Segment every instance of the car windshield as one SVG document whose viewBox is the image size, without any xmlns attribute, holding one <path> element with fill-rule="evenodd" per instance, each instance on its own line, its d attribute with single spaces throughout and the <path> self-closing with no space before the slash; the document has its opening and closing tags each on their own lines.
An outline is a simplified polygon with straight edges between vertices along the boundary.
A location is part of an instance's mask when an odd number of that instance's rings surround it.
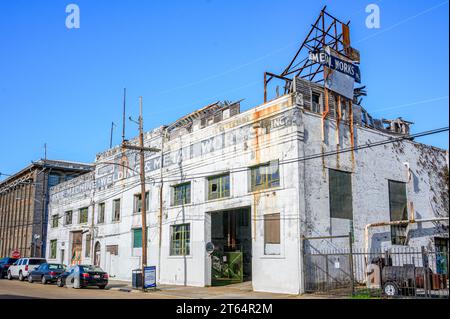
<svg viewBox="0 0 450 319">
<path fill-rule="evenodd" d="M 64 269 L 63 265 L 59 264 L 48 264 L 49 271 L 50 270 L 64 270 Z"/>
<path fill-rule="evenodd" d="M 100 267 L 96 266 L 88 265 L 83 265 L 85 266 L 80 266 L 81 270 L 87 272 L 103 272 L 103 271 Z"/>
<path fill-rule="evenodd" d="M 45 259 L 30 259 L 29 261 L 29 265 L 39 265 L 47 262 L 46 261 Z"/>
</svg>

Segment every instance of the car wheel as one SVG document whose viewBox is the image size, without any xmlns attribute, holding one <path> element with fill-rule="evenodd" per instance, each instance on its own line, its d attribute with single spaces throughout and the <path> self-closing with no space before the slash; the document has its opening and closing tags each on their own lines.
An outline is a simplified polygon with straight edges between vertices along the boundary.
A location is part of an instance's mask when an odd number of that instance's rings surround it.
<svg viewBox="0 0 450 319">
<path fill-rule="evenodd" d="M 9 270 L 7 276 L 8 280 L 12 280 L 13 279 L 10 271 Z"/>
<path fill-rule="evenodd" d="M 24 280 L 24 277 L 22 272 L 20 270 L 19 276 L 19 280 L 22 281 Z"/>
<path fill-rule="evenodd" d="M 61 278 L 58 278 L 56 283 L 58 287 L 63 287 L 64 285 Z"/>
<path fill-rule="evenodd" d="M 105 289 L 106 285 L 99 285 L 98 288 L 101 289 Z"/>
<path fill-rule="evenodd" d="M 386 296 L 393 297 L 398 295 L 399 290 L 397 284 L 396 284 L 393 282 L 386 282 L 383 287 L 383 291 Z"/>
<path fill-rule="evenodd" d="M 43 285 L 47 284 L 47 281 L 44 275 L 43 277 L 42 275 L 41 282 Z"/>
<path fill-rule="evenodd" d="M 31 275 L 28 276 L 28 281 L 29 283 L 33 283 L 33 280 Z"/>
<path fill-rule="evenodd" d="M 76 289 L 77 289 L 81 288 L 80 281 L 78 278 L 74 278 L 73 284 L 73 288 Z"/>
</svg>

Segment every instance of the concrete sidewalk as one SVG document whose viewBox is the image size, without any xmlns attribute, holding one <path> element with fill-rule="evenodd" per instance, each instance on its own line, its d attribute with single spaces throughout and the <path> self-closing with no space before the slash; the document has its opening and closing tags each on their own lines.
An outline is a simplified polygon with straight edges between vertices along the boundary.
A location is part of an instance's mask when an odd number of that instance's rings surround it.
<svg viewBox="0 0 450 319">
<path fill-rule="evenodd" d="M 328 296 L 304 295 L 281 294 L 265 292 L 257 292 L 253 291 L 251 282 L 245 282 L 226 286 L 214 287 L 195 287 L 187 286 L 165 285 L 159 285 L 156 290 L 149 290 L 146 294 L 150 298 L 158 296 L 159 298 L 164 297 L 168 298 L 195 299 L 318 299 L 316 298 L 324 299 L 331 298 Z M 132 289 L 131 282 L 114 280 L 110 280 L 106 289 L 114 291 L 121 291 L 125 293 L 129 293 L 144 294 L 141 290 Z"/>
</svg>

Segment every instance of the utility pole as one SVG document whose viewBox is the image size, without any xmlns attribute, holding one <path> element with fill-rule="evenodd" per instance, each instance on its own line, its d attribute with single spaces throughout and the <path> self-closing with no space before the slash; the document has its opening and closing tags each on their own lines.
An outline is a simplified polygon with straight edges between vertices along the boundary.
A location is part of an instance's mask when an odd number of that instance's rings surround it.
<svg viewBox="0 0 450 319">
<path fill-rule="evenodd" d="M 143 125 L 142 104 L 142 97 L 139 98 L 140 107 L 139 126 L 140 165 L 141 196 L 142 233 L 142 287 L 144 291 L 144 269 L 147 264 L 147 237 L 146 209 L 147 211 L 146 202 L 145 175 L 144 162 L 145 158 L 144 149 Z"/>
<path fill-rule="evenodd" d="M 147 228 L 146 215 L 147 211 L 146 202 L 145 175 L 145 151 L 154 152 L 159 152 L 161 149 L 154 148 L 144 147 L 143 119 L 142 108 L 142 96 L 139 99 L 140 106 L 139 127 L 139 146 L 131 145 L 124 141 L 122 145 L 125 149 L 139 150 L 140 156 L 140 171 L 141 193 L 141 201 L 142 237 L 142 256 L 141 260 L 142 276 L 142 290 L 144 290 L 144 270 L 147 265 Z"/>
</svg>

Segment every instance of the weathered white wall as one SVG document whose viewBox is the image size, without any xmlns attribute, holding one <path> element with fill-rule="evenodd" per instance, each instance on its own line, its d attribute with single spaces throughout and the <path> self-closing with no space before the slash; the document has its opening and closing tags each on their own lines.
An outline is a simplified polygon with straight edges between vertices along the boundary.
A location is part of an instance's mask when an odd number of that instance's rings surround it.
<svg viewBox="0 0 450 319">
<path fill-rule="evenodd" d="M 303 109 L 305 96 L 288 95 L 205 128 L 188 133 L 164 143 L 164 166 L 161 171 L 161 159 L 158 154 L 146 156 L 146 168 L 151 199 L 147 220 L 150 230 L 148 253 L 150 265 L 157 265 L 157 277 L 160 284 L 204 286 L 211 283 L 211 265 L 204 246 L 211 239 L 210 214 L 221 210 L 245 207 L 251 207 L 252 225 L 252 282 L 254 290 L 289 293 L 301 292 L 302 259 L 300 252 L 300 235 L 316 236 L 348 234 L 349 229 L 342 220 L 330 220 L 328 180 L 328 168 L 352 172 L 353 210 L 356 247 L 363 247 L 364 227 L 368 223 L 389 221 L 388 179 L 408 182 L 408 200 L 414 202 L 416 218 L 428 218 L 437 215 L 448 216 L 448 202 L 442 201 L 444 197 L 441 171 L 446 165 L 446 152 L 408 141 L 354 152 L 354 161 L 351 152 L 304 161 L 296 159 L 336 149 L 336 123 L 332 120 L 326 121 L 325 142 L 321 139 L 321 116 Z M 117 279 L 131 280 L 131 270 L 140 267 L 140 250 L 132 248 L 131 228 L 140 227 L 140 215 L 133 215 L 133 195 L 140 192 L 139 181 L 135 171 L 117 169 L 114 165 L 98 166 L 95 176 L 97 186 L 83 191 L 67 192 L 77 183 L 86 183 L 80 178 L 57 186 L 51 190 L 50 215 L 61 214 L 70 209 L 74 210 L 74 225 L 48 230 L 48 240 L 58 238 L 58 255 L 61 243 L 65 242 L 67 265 L 70 257 L 70 232 L 80 228 L 76 223 L 79 208 L 90 205 L 89 224 L 94 206 L 95 240 L 101 243 L 101 266 L 115 275 Z M 248 166 L 279 159 L 281 187 L 259 192 L 249 192 Z M 263 214 L 281 213 L 281 254 L 277 256 L 264 256 L 264 237 Z M 186 222 L 191 224 L 191 254 L 183 257 L 169 255 L 170 237 L 170 226 Z M 231 170 L 231 194 L 229 198 L 207 201 L 207 177 Z M 171 186 L 191 180 L 191 204 L 171 208 Z M 415 227 L 410 245 L 430 245 L 432 236 L 441 231 L 428 224 Z M 390 138 L 389 134 L 356 126 L 355 146 Z M 390 231 L 387 227 L 372 231 L 370 247 L 383 248 L 390 246 Z M 118 268 L 111 270 L 107 262 L 106 245 L 119 245 Z M 146 145 L 162 148 L 161 128 L 146 134 Z M 97 163 L 119 160 L 120 148 L 116 147 L 97 156 Z M 112 200 L 121 197 L 121 221 L 112 223 Z M 350 147 L 348 126 L 341 125 L 340 148 Z M 105 224 L 97 225 L 97 209 L 100 202 L 106 202 Z M 159 208 L 160 173 L 164 180 L 161 220 Z M 342 247 L 346 242 L 322 241 L 321 247 Z M 137 168 L 138 161 L 133 153 L 128 153 L 126 164 Z M 404 162 L 409 163 L 413 177 L 410 182 Z M 91 263 L 92 259 L 88 258 L 82 262 Z M 162 235 L 159 242 L 159 223 Z"/>
</svg>

